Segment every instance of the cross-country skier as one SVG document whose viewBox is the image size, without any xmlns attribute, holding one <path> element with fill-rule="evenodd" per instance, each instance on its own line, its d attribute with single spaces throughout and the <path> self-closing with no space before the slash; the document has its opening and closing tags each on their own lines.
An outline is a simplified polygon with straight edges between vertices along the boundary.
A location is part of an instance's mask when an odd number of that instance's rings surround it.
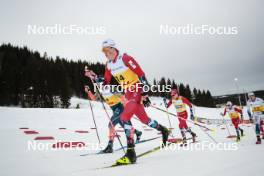
<svg viewBox="0 0 264 176">
<path fill-rule="evenodd" d="M 240 134 L 241 132 L 241 136 L 244 136 L 244 132 L 243 129 L 240 128 L 239 125 L 242 119 L 243 122 L 243 113 L 241 108 L 235 105 L 233 105 L 231 101 L 228 101 L 226 104 L 226 106 L 224 110 L 224 112 L 220 113 L 223 117 L 224 116 L 228 113 L 228 114 L 231 119 L 236 131 L 237 137 L 237 142 L 240 141 Z M 240 133 L 239 132 L 240 130 Z"/>
<path fill-rule="evenodd" d="M 141 122 L 149 126 L 158 130 L 162 132 L 163 145 L 166 145 L 166 142 L 170 133 L 168 129 L 160 124 L 155 120 L 150 118 L 146 113 L 144 107 L 148 107 L 151 103 L 149 99 L 147 90 L 143 88 L 149 85 L 146 79 L 145 74 L 139 65 L 134 58 L 126 54 L 119 51 L 114 41 L 109 39 L 102 42 L 102 50 L 106 57 L 107 61 L 105 69 L 104 80 L 104 84 L 106 85 L 110 84 L 111 78 L 114 77 L 118 83 L 122 86 L 125 92 L 125 97 L 127 102 L 121 115 L 121 120 L 123 121 L 124 125 L 125 132 L 128 139 L 127 142 L 128 147 L 125 155 L 116 161 L 116 164 L 128 164 L 135 163 L 137 159 L 136 154 L 134 148 L 135 147 L 133 135 L 134 131 L 133 127 L 128 122 L 134 114 L 138 117 Z"/>
<path fill-rule="evenodd" d="M 264 103 L 263 99 L 256 97 L 254 93 L 253 92 L 249 92 L 248 95 L 249 99 L 247 103 L 248 109 L 248 114 L 251 121 L 253 120 L 255 124 L 255 131 L 257 139 L 256 144 L 261 144 L 260 129 L 260 123 L 262 118 L 263 120 L 264 116 Z"/>
<path fill-rule="evenodd" d="M 165 106 L 168 108 L 173 104 L 176 109 L 179 122 L 179 126 L 183 140 L 183 145 L 187 145 L 186 132 L 189 132 L 191 135 L 193 139 L 193 142 L 195 142 L 196 135 L 188 126 L 186 122 L 186 121 L 188 117 L 188 113 L 186 107 L 186 105 L 189 106 L 190 110 L 190 116 L 191 120 L 194 120 L 193 107 L 189 100 L 188 99 L 184 97 L 179 95 L 179 93 L 177 89 L 172 89 L 171 92 L 171 98 L 169 102 L 167 103 L 165 98 L 164 100 Z"/>
<path fill-rule="evenodd" d="M 117 124 L 124 128 L 124 125 L 120 119 L 120 116 L 124 109 L 124 105 L 122 103 L 120 95 L 113 94 L 110 89 L 111 88 L 105 87 L 103 87 L 102 91 L 101 89 L 101 94 L 107 105 L 108 104 L 109 105 L 113 112 L 113 114 L 111 118 L 111 123 L 110 121 L 108 125 L 109 131 L 109 139 L 108 144 L 104 150 L 101 151 L 104 153 L 112 153 L 113 151 L 113 144 L 115 136 L 115 129 L 114 129 Z M 136 143 L 139 142 L 142 134 L 142 132 L 136 129 L 135 128 L 136 139 Z M 95 97 L 91 91 L 90 90 L 88 86 L 85 86 L 85 92 L 90 96 Z M 133 124 L 129 121 L 128 120 L 128 124 L 132 125 Z"/>
</svg>

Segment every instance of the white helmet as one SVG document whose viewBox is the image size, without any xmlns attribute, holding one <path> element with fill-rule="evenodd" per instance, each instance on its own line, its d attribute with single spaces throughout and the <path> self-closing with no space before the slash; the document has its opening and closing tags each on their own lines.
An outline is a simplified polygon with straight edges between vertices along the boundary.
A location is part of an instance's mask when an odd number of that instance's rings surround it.
<svg viewBox="0 0 264 176">
<path fill-rule="evenodd" d="M 252 92 L 249 92 L 248 94 L 249 98 L 250 96 L 254 96 L 256 95 Z"/>
<path fill-rule="evenodd" d="M 116 48 L 116 43 L 113 41 L 115 40 L 109 39 L 105 40 L 102 42 L 102 48 L 109 47 Z"/>
<path fill-rule="evenodd" d="M 232 102 L 230 101 L 229 100 L 226 104 L 226 106 L 232 106 Z"/>
</svg>

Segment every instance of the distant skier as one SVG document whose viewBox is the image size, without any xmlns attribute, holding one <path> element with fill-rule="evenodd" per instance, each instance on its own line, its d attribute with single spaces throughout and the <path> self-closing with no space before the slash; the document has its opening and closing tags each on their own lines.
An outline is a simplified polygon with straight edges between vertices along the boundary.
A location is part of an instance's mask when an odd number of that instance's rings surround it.
<svg viewBox="0 0 264 176">
<path fill-rule="evenodd" d="M 105 87 L 101 92 L 103 98 L 108 105 L 109 105 L 113 112 L 113 114 L 111 118 L 111 123 L 110 121 L 108 125 L 109 131 L 109 139 L 108 144 L 104 150 L 102 150 L 102 153 L 113 153 L 113 144 L 115 136 L 115 131 L 114 127 L 118 124 L 122 127 L 124 128 L 124 124 L 122 122 L 120 118 L 120 116 L 124 109 L 124 105 L 122 104 L 120 95 L 116 95 L 111 92 L 110 89 L 110 88 Z M 136 129 L 135 128 L 136 139 L 136 143 L 139 142 L 142 134 L 142 132 Z M 95 97 L 91 91 L 90 90 L 88 86 L 85 86 L 85 92 L 91 97 Z M 126 122 L 132 126 L 132 124 L 130 121 Z"/>
<path fill-rule="evenodd" d="M 237 142 L 240 141 L 240 136 L 245 136 L 244 135 L 244 133 L 243 129 L 240 128 L 239 125 L 242 119 L 243 122 L 243 113 L 241 108 L 235 105 L 233 105 L 231 101 L 228 101 L 226 104 L 226 106 L 223 113 L 219 113 L 223 116 L 224 116 L 228 113 L 230 118 L 231 118 L 233 124 L 235 128 L 237 136 Z M 241 133 L 241 135 L 239 134 Z M 239 132 L 240 130 L 240 133 Z"/>
<path fill-rule="evenodd" d="M 247 103 L 248 109 L 247 111 L 251 122 L 252 121 L 253 121 L 255 125 L 255 131 L 257 139 L 256 144 L 261 144 L 261 140 L 260 133 L 261 129 L 260 124 L 261 126 L 261 120 L 263 120 L 264 116 L 264 103 L 263 99 L 256 97 L 254 93 L 252 92 L 250 93 L 248 93 L 248 95 L 249 99 Z"/>
<path fill-rule="evenodd" d="M 133 127 L 128 123 L 134 114 L 138 117 L 141 122 L 149 126 L 158 130 L 162 132 L 163 145 L 166 145 L 166 142 L 170 133 L 168 129 L 160 124 L 155 120 L 149 118 L 145 111 L 144 106 L 146 107 L 150 106 L 151 103 L 148 97 L 148 92 L 142 88 L 148 86 L 148 83 L 146 79 L 145 74 L 139 65 L 134 58 L 124 53 L 124 54 L 118 50 L 114 41 L 109 39 L 102 42 L 102 50 L 106 57 L 107 61 L 105 69 L 104 82 L 105 85 L 109 85 L 112 77 L 122 86 L 125 91 L 125 97 L 127 100 L 127 104 L 125 105 L 123 113 L 121 115 L 121 120 L 123 121 L 126 135 L 129 140 L 127 140 L 128 146 L 127 150 L 125 155 L 116 161 L 116 164 L 126 164 L 135 163 L 137 159 L 136 154 L 134 148 L 135 147 L 133 135 L 134 131 Z"/>
<path fill-rule="evenodd" d="M 188 117 L 188 113 L 186 107 L 186 105 L 189 106 L 190 110 L 190 116 L 191 120 L 194 120 L 193 107 L 189 100 L 188 99 L 184 97 L 179 95 L 179 93 L 177 89 L 172 89 L 171 92 L 171 98 L 169 102 L 167 103 L 165 98 L 164 100 L 165 106 L 168 108 L 173 104 L 176 109 L 179 122 L 179 126 L 183 140 L 183 145 L 187 145 L 186 132 L 189 132 L 191 135 L 193 139 L 193 142 L 195 142 L 196 135 L 188 126 L 186 122 L 186 121 Z"/>
</svg>

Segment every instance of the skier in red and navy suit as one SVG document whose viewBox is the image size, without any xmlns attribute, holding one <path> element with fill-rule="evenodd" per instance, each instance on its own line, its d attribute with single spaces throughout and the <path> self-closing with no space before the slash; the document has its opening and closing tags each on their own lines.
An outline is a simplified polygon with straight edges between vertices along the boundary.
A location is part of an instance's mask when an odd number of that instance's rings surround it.
<svg viewBox="0 0 264 176">
<path fill-rule="evenodd" d="M 151 127 L 161 131 L 163 140 L 163 145 L 166 145 L 166 142 L 170 133 L 168 129 L 160 124 L 155 120 L 150 118 L 145 111 L 144 106 L 146 107 L 150 106 L 151 103 L 148 97 L 148 93 L 143 87 L 148 85 L 145 74 L 139 65 L 134 58 L 126 54 L 121 53 L 117 48 L 115 42 L 110 39 L 103 41 L 102 50 L 106 57 L 107 61 L 105 69 L 104 80 L 104 85 L 109 85 L 113 76 L 120 86 L 121 85 L 125 93 L 125 97 L 127 102 L 121 115 L 121 119 L 124 123 L 124 127 L 127 138 L 128 147 L 125 155 L 115 162 L 118 164 L 126 164 L 135 163 L 137 158 L 136 157 L 134 141 L 133 135 L 134 129 L 131 125 L 127 123 L 135 114 L 141 122 Z"/>
</svg>

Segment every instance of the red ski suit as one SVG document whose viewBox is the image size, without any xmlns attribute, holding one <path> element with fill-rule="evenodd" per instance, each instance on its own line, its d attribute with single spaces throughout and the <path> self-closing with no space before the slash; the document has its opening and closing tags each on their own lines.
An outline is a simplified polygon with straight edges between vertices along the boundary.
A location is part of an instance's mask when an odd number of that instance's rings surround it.
<svg viewBox="0 0 264 176">
<path fill-rule="evenodd" d="M 240 124 L 240 114 L 242 114 L 242 110 L 238 107 L 236 106 L 232 106 L 231 109 L 225 108 L 224 113 L 223 115 L 225 116 L 228 112 L 229 114 L 229 115 L 235 128 L 237 129 L 239 124 Z"/>
<path fill-rule="evenodd" d="M 148 124 L 150 120 L 146 113 L 143 105 L 141 102 L 142 94 L 141 96 L 142 90 L 141 88 L 129 90 L 135 85 L 140 82 L 139 79 L 140 77 L 145 76 L 145 74 L 139 65 L 135 60 L 135 59 L 130 56 L 126 54 L 122 54 L 122 56 L 119 52 L 119 54 L 115 59 L 114 61 L 109 61 L 107 62 L 104 76 L 105 81 L 104 84 L 110 84 L 110 83 L 112 76 L 126 89 L 125 97 L 127 101 L 125 105 L 123 113 L 121 115 L 121 120 L 125 121 L 125 122 L 130 120 L 134 114 L 139 118 L 142 123 L 147 124 Z"/>
<path fill-rule="evenodd" d="M 179 127 L 180 129 L 187 128 L 188 128 L 188 126 L 186 122 L 187 118 L 188 118 L 188 114 L 186 109 L 186 105 L 188 105 L 191 109 L 192 107 L 192 105 L 188 99 L 184 97 L 180 96 L 179 97 L 178 99 L 171 99 L 168 103 L 167 107 L 169 107 L 173 104 L 174 105 L 176 109 L 179 122 Z"/>
</svg>

